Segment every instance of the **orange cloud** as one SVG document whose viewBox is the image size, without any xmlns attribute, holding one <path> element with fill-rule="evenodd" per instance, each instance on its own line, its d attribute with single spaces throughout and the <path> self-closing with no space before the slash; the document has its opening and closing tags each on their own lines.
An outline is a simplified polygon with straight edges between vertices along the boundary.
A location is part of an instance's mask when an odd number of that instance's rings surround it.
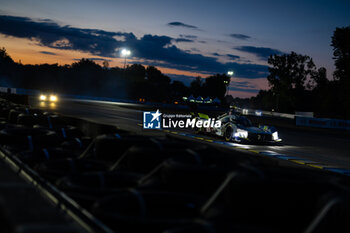
<svg viewBox="0 0 350 233">
<path fill-rule="evenodd" d="M 24 64 L 57 64 L 61 65 L 70 64 L 81 58 L 97 57 L 103 59 L 110 60 L 110 67 L 114 66 L 123 67 L 124 63 L 124 58 L 108 58 L 95 56 L 88 53 L 71 50 L 63 50 L 41 46 L 35 41 L 31 41 L 31 40 L 6 36 L 0 34 L 1 47 L 5 47 L 7 51 L 14 61 Z M 209 75 L 195 72 L 179 70 L 165 67 L 157 67 L 161 72 L 169 74 L 183 75 L 195 77 L 200 76 L 204 78 L 208 77 Z M 235 77 L 231 77 L 231 81 L 242 82 L 244 81 L 252 84 L 257 89 L 268 89 L 267 79 L 251 79 Z M 251 97 L 257 94 L 241 91 L 229 91 L 229 94 L 235 97 Z M 142 60 L 127 59 L 127 64 L 138 63 L 142 64 Z M 102 64 L 102 61 L 96 61 L 97 63 Z"/>
<path fill-rule="evenodd" d="M 41 46 L 37 43 L 35 41 L 31 41 L 27 39 L 18 38 L 6 36 L 0 34 L 0 38 L 2 43 L 1 46 L 6 48 L 8 52 L 14 61 L 19 62 L 23 64 L 45 64 L 43 63 L 53 64 L 57 63 L 60 65 L 70 64 L 76 61 L 76 59 L 87 58 L 96 56 L 86 53 L 73 50 L 63 50 Z M 168 68 L 162 67 L 157 67 L 164 73 L 192 76 L 196 77 L 197 76 L 206 77 L 209 75 L 204 75 L 199 73 Z M 124 58 L 110 58 L 98 57 L 103 59 L 110 60 L 110 66 L 114 66 L 123 67 L 124 62 Z M 126 64 L 130 64 L 134 61 L 132 59 L 128 59 Z M 95 61 L 98 63 L 102 64 L 102 61 Z M 42 53 L 43 50 L 46 53 Z"/>
</svg>

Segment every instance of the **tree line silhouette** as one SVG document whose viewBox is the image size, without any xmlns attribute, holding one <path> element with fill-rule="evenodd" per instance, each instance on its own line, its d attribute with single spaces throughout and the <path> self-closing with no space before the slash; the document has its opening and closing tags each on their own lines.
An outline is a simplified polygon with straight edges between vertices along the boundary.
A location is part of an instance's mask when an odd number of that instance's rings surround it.
<svg viewBox="0 0 350 233">
<path fill-rule="evenodd" d="M 0 86 L 11 87 L 16 87 L 69 94 L 95 96 L 138 100 L 141 98 L 148 101 L 165 102 L 169 103 L 182 100 L 182 97 L 195 93 L 195 97 L 199 96 L 224 99 L 230 78 L 223 74 L 219 74 L 211 76 L 205 79 L 199 77 L 194 80 L 189 88 L 180 81 L 173 81 L 159 70 L 152 66 L 145 67 L 139 64 L 134 64 L 125 68 L 113 67 L 110 68 L 108 62 L 104 61 L 102 66 L 91 60 L 84 58 L 69 65 L 48 64 L 32 65 L 24 65 L 13 61 L 3 47 L 0 51 Z"/>
</svg>

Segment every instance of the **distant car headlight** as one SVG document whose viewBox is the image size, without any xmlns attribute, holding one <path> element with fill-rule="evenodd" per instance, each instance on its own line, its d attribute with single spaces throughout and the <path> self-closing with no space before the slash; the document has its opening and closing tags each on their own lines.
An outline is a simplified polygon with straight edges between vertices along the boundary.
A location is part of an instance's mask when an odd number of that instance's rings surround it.
<svg viewBox="0 0 350 233">
<path fill-rule="evenodd" d="M 255 115 L 258 116 L 262 116 L 262 112 L 257 110 L 256 112 L 255 110 Z"/>
<path fill-rule="evenodd" d="M 42 101 L 45 101 L 47 99 L 46 95 L 40 95 L 39 99 Z"/>
<path fill-rule="evenodd" d="M 248 131 L 240 129 L 237 129 L 237 132 L 235 132 L 234 136 L 240 138 L 248 138 Z"/>
<path fill-rule="evenodd" d="M 278 141 L 279 139 L 277 130 L 276 132 L 272 133 L 273 140 Z"/>
<path fill-rule="evenodd" d="M 56 102 L 57 100 L 57 96 L 53 95 L 50 95 L 50 101 L 52 102 Z"/>
</svg>

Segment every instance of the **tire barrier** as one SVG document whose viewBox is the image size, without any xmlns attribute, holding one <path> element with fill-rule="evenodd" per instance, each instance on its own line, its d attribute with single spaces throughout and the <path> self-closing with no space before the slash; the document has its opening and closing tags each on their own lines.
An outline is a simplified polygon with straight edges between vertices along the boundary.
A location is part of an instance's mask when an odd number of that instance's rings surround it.
<svg viewBox="0 0 350 233">
<path fill-rule="evenodd" d="M 16 127 L 4 129 L 0 131 L 0 139 L 1 143 L 13 148 L 22 149 L 28 150 L 33 152 L 34 148 L 50 146 L 57 146 L 59 143 L 59 138 L 55 132 L 48 129 L 40 128 Z"/>
<path fill-rule="evenodd" d="M 120 190 L 120 189 L 133 187 L 134 188 L 142 187 L 143 189 L 153 187 L 158 183 L 153 180 L 149 180 L 148 185 L 140 185 L 139 181 L 143 176 L 139 174 L 124 172 L 89 172 L 91 173 L 86 173 L 67 176 L 60 179 L 56 183 L 59 188 L 63 191 L 74 198 L 77 202 L 89 209 L 90 209 L 96 200 L 112 195 Z"/>
<path fill-rule="evenodd" d="M 188 150 L 181 148 L 156 148 L 151 145 L 139 146 L 141 145 L 136 145 L 131 147 L 126 151 L 124 153 L 122 157 L 112 166 L 111 170 L 122 170 L 131 171 L 137 173 L 146 174 L 150 172 L 151 170 L 155 168 L 167 159 L 171 157 L 175 157 L 179 155 L 185 156 L 191 154 Z"/>
<path fill-rule="evenodd" d="M 36 124 L 36 120 L 35 116 L 31 114 L 21 113 L 17 116 L 17 124 L 22 125 L 29 127 L 31 127 Z"/>
<path fill-rule="evenodd" d="M 254 226 L 256 228 L 263 225 L 267 229 L 271 229 L 275 232 L 283 232 L 287 225 L 290 232 L 302 232 L 309 222 L 311 222 L 315 212 L 320 209 L 317 203 L 319 197 L 323 197 L 327 192 L 331 192 L 335 189 L 331 185 L 327 185 L 320 183 L 297 181 L 279 183 L 281 182 L 265 181 L 260 180 L 259 182 L 246 182 L 239 184 L 236 182 L 228 186 L 221 208 L 215 209 L 220 212 L 220 216 L 209 216 L 214 221 L 218 219 L 222 220 L 226 218 L 226 221 L 230 220 L 234 225 Z M 290 219 L 299 223 L 297 224 L 291 224 Z M 232 231 L 236 230 L 233 227 Z"/>
<path fill-rule="evenodd" d="M 18 115 L 20 115 L 22 112 L 16 109 L 13 109 L 9 111 L 8 118 L 8 122 L 11 123 L 17 123 L 17 119 Z"/>
<path fill-rule="evenodd" d="M 169 228 L 192 223 L 195 219 L 199 217 L 199 208 L 201 205 L 202 198 L 198 196 L 194 196 L 186 194 L 158 191 L 140 191 L 133 189 L 129 189 L 127 190 L 121 190 L 120 192 L 96 202 L 93 208 L 93 213 L 100 218 L 103 219 L 113 227 L 116 231 L 127 232 L 161 232 Z"/>
<path fill-rule="evenodd" d="M 91 146 L 91 150 L 85 152 L 82 156 L 82 158 L 90 158 L 107 161 L 111 162 L 116 161 L 121 157 L 126 150 L 134 144 L 142 145 L 143 144 L 148 145 L 146 144 L 154 143 L 147 137 L 136 135 L 131 135 L 110 134 L 106 135 L 102 135 L 97 137 L 96 138 Z"/>
<path fill-rule="evenodd" d="M 208 222 L 206 222 L 202 220 L 196 220 L 194 222 L 184 226 L 176 227 L 165 231 L 162 233 L 216 233 L 216 231 L 213 225 Z"/>
<path fill-rule="evenodd" d="M 8 155 L 15 161 L 20 161 L 37 176 L 39 180 L 51 185 L 61 193 L 74 201 L 75 212 L 88 215 L 89 223 L 100 227 L 95 232 L 118 232 L 122 233 L 137 232 L 172 233 L 228 233 L 233 232 L 252 233 L 296 233 L 347 232 L 350 228 L 350 179 L 346 176 L 309 168 L 289 166 L 268 158 L 249 156 L 243 152 L 169 136 L 148 136 L 120 130 L 116 128 L 67 117 L 55 113 L 16 104 L 0 99 L 0 150 Z M 23 227 L 21 232 L 54 232 L 55 226 Z"/>
<path fill-rule="evenodd" d="M 79 159 L 73 159 L 62 159 L 52 160 L 38 164 L 35 168 L 37 172 L 45 178 L 51 181 L 54 181 L 62 177 L 73 174 L 77 174 L 85 172 L 107 171 L 110 167 L 105 163 L 100 161 L 84 159 L 85 160 Z"/>
<path fill-rule="evenodd" d="M 23 151 L 15 155 L 16 157 L 25 163 L 30 164 L 28 165 L 33 165 L 47 161 L 58 160 L 56 159 L 74 158 L 78 158 L 80 155 L 80 153 L 73 150 L 68 150 L 61 147 L 56 148 L 54 147 L 50 147 L 48 148 L 44 148 L 36 149 L 32 151 Z"/>
</svg>

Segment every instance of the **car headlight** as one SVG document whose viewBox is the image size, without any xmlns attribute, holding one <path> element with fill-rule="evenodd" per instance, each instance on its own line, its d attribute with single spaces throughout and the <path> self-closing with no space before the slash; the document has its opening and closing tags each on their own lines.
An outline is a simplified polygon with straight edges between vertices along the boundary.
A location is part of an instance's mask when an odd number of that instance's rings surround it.
<svg viewBox="0 0 350 233">
<path fill-rule="evenodd" d="M 278 134 L 277 130 L 276 132 L 272 133 L 272 136 L 273 140 L 277 141 L 278 140 L 279 140 Z"/>
<path fill-rule="evenodd" d="M 46 95 L 40 95 L 39 99 L 42 101 L 45 101 L 47 99 Z"/>
<path fill-rule="evenodd" d="M 240 129 L 237 129 L 237 130 L 234 135 L 235 137 L 242 138 L 248 138 L 248 131 Z"/>
<path fill-rule="evenodd" d="M 56 102 L 57 100 L 57 96 L 53 95 L 50 95 L 50 101 L 52 102 Z"/>
</svg>

